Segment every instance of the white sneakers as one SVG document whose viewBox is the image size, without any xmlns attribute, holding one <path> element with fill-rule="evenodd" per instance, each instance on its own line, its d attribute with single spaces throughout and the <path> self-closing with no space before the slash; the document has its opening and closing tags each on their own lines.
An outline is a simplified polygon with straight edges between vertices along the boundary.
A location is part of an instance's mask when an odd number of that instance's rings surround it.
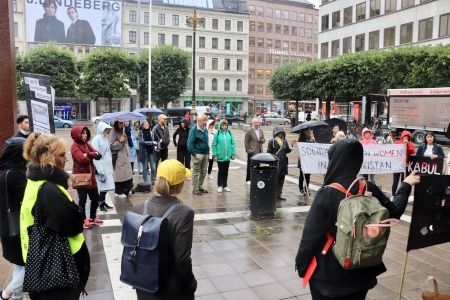
<svg viewBox="0 0 450 300">
<path fill-rule="evenodd" d="M 213 180 L 215 178 L 213 176 L 209 175 L 208 174 L 208 179 Z"/>
<path fill-rule="evenodd" d="M 121 198 L 125 198 L 128 196 L 124 194 L 122 194 L 118 195 L 120 194 L 115 194 L 115 197 Z"/>
<path fill-rule="evenodd" d="M 231 189 L 227 187 L 224 187 L 224 188 L 221 186 L 220 186 L 217 188 L 217 192 L 220 193 L 224 190 L 224 191 L 229 192 L 231 192 Z"/>
<path fill-rule="evenodd" d="M 249 185 L 251 184 L 250 181 L 247 181 L 246 184 Z"/>
<path fill-rule="evenodd" d="M 230 191 L 232 190 L 227 187 L 223 188 L 223 190 L 227 192 L 232 192 Z"/>
<path fill-rule="evenodd" d="M 217 189 L 217 192 L 220 193 L 223 191 L 222 185 L 221 187 L 220 185 Z"/>
</svg>

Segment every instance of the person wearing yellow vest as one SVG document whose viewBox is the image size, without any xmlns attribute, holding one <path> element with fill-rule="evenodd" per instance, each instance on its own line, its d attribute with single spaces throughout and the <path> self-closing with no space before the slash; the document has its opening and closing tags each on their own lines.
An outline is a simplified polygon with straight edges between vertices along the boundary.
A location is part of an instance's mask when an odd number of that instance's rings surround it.
<svg viewBox="0 0 450 300">
<path fill-rule="evenodd" d="M 80 278 L 80 284 L 76 289 L 68 287 L 30 293 L 30 299 L 60 299 L 73 300 L 78 299 L 85 288 L 90 273 L 90 256 L 82 233 L 83 229 L 84 217 L 77 204 L 72 201 L 71 197 L 67 191 L 69 175 L 64 170 L 67 159 L 68 144 L 54 135 L 35 132 L 30 134 L 24 146 L 23 156 L 29 162 L 27 172 L 27 183 L 21 209 L 20 228 L 22 255 L 26 264 L 29 238 L 27 229 L 34 224 L 33 210 L 39 190 L 39 209 L 43 225 L 50 230 L 66 236 L 77 267 Z"/>
</svg>

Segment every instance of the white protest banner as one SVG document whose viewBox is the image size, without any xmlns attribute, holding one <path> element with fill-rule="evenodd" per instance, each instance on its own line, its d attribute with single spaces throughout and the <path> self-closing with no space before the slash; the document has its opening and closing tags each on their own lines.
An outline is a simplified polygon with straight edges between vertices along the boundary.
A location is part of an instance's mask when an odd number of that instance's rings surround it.
<svg viewBox="0 0 450 300">
<path fill-rule="evenodd" d="M 402 144 L 384 144 L 382 145 L 363 145 L 364 158 L 360 173 L 361 174 L 372 174 L 395 173 L 400 173 L 405 171 L 405 146 Z M 300 156 L 302 171 L 307 174 L 325 174 L 328 166 L 328 149 L 333 145 L 329 144 L 309 143 L 298 143 L 298 147 Z"/>
</svg>

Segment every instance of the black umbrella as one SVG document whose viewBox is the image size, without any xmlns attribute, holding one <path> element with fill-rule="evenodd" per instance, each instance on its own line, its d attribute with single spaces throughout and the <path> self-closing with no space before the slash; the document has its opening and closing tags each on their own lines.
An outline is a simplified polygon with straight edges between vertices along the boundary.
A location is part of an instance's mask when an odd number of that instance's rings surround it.
<svg viewBox="0 0 450 300">
<path fill-rule="evenodd" d="M 329 128 L 329 126 L 326 122 L 320 121 L 307 121 L 298 125 L 291 129 L 291 133 L 297 133 L 304 129 L 308 129 L 309 128 L 314 131 L 315 130 L 320 127 L 325 128 Z"/>
<path fill-rule="evenodd" d="M 332 136 L 330 129 L 330 127 L 319 126 L 319 127 L 314 128 L 313 133 L 314 138 L 316 143 L 323 143 L 328 144 L 331 142 Z"/>
<path fill-rule="evenodd" d="M 339 130 L 344 132 L 345 134 L 347 131 L 347 126 L 348 126 L 347 122 L 341 119 L 337 118 L 333 118 L 323 121 L 326 122 L 328 125 L 329 123 L 330 131 L 331 131 L 333 125 L 337 125 L 339 126 Z"/>
</svg>

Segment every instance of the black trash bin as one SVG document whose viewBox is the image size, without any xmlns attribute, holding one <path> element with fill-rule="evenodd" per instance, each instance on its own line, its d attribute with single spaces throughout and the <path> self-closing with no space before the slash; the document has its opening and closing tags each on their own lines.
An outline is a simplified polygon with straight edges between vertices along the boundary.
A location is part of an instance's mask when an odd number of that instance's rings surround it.
<svg viewBox="0 0 450 300">
<path fill-rule="evenodd" d="M 251 180 L 250 193 L 250 209 L 251 213 L 261 215 L 274 214 L 276 210 L 277 202 L 278 169 L 279 165 L 279 158 L 273 154 L 267 153 L 260 153 L 251 157 L 251 165 L 250 176 Z"/>
</svg>

